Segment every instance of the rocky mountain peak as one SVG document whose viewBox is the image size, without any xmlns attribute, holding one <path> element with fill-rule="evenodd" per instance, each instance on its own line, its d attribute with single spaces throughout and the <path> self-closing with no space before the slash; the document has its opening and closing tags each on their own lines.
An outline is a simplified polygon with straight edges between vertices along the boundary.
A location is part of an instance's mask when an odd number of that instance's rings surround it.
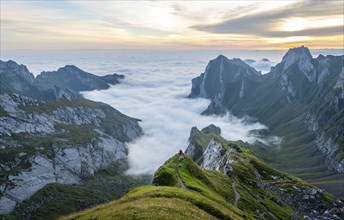
<svg viewBox="0 0 344 220">
<path fill-rule="evenodd" d="M 200 76 L 193 79 L 192 82 L 192 89 L 190 97 L 194 97 L 217 98 L 220 103 L 224 96 L 224 88 L 229 84 L 237 82 L 242 82 L 242 94 L 247 94 L 247 89 L 251 89 L 243 81 L 247 79 L 253 81 L 259 80 L 261 73 L 257 71 L 252 67 L 245 63 L 245 62 L 238 58 L 229 59 L 223 55 L 219 55 L 216 59 L 211 60 L 208 64 L 204 72 Z M 240 96 L 243 97 L 243 95 Z"/>
<path fill-rule="evenodd" d="M 124 78 L 124 75 L 112 74 L 113 75 L 98 76 L 83 70 L 74 65 L 67 65 L 60 68 L 56 71 L 43 72 L 36 77 L 36 82 L 41 86 L 46 87 L 47 83 L 52 87 L 56 86 L 60 88 L 66 88 L 73 92 L 88 91 L 99 89 L 109 89 L 109 84 L 114 85 L 120 83 L 119 79 L 120 80 Z"/>
<path fill-rule="evenodd" d="M 23 76 L 24 77 L 29 81 L 32 82 L 34 81 L 34 75 L 31 73 L 29 71 L 26 66 L 21 64 L 22 65 L 17 64 L 16 62 L 11 60 L 7 61 L 4 61 L 0 60 L 0 74 L 7 73 L 11 73 Z"/>
<path fill-rule="evenodd" d="M 191 128 L 189 140 L 190 142 L 194 142 L 196 135 L 200 132 L 197 127 L 195 127 L 195 126 Z"/>
<path fill-rule="evenodd" d="M 216 126 L 213 124 L 210 125 L 202 129 L 201 132 L 204 133 L 208 134 L 213 133 L 219 135 L 221 134 L 221 128 Z M 194 127 L 192 128 L 196 128 L 196 129 L 198 128 Z"/>
<path fill-rule="evenodd" d="M 288 50 L 288 51 L 284 56 L 282 60 L 283 63 L 284 61 L 284 70 L 285 70 L 293 64 L 296 63 L 302 63 L 307 66 L 310 67 L 311 63 L 309 62 L 312 60 L 312 56 L 308 48 L 303 46 L 295 48 L 293 48 Z M 310 68 L 305 68 L 308 69 Z"/>
<path fill-rule="evenodd" d="M 76 66 L 74 65 L 65 65 L 65 66 L 58 69 L 57 72 L 67 72 L 71 73 L 84 72 Z"/>
<path fill-rule="evenodd" d="M 234 58 L 228 61 L 232 62 L 231 63 L 245 68 L 249 68 L 251 69 L 252 67 L 239 58 Z"/>
<path fill-rule="evenodd" d="M 227 60 L 229 59 L 225 56 L 221 54 L 214 60 L 228 59 Z"/>
<path fill-rule="evenodd" d="M 220 62 L 224 64 L 222 65 L 230 65 L 228 64 L 240 66 L 242 68 L 246 68 L 253 69 L 252 67 L 245 62 L 239 58 L 236 58 L 230 59 L 223 55 L 219 55 L 215 60 L 214 58 L 215 63 Z"/>
</svg>

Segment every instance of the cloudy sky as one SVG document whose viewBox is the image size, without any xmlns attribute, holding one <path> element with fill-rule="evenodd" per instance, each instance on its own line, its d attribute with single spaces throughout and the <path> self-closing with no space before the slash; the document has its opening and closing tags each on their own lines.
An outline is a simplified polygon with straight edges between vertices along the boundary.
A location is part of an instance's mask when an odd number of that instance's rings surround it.
<svg viewBox="0 0 344 220">
<path fill-rule="evenodd" d="M 24 49 L 155 49 L 277 49 L 286 49 L 294 46 L 305 45 L 314 49 L 321 48 L 343 48 L 343 25 L 344 1 L 336 1 L 307 0 L 301 1 L 155 1 L 22 1 L 17 1 L 1 0 L 1 50 Z"/>
</svg>

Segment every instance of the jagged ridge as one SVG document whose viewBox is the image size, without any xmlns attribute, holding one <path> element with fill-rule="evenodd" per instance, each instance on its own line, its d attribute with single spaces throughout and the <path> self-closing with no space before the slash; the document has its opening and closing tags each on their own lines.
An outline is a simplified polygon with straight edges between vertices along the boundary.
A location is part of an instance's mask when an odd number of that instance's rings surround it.
<svg viewBox="0 0 344 220">
<path fill-rule="evenodd" d="M 344 150 L 340 146 L 344 146 L 344 136 L 342 135 L 344 127 L 344 90 L 343 86 L 344 66 L 344 56 L 320 56 L 314 59 L 306 46 L 289 50 L 283 58 L 281 62 L 271 69 L 270 73 L 255 77 L 246 77 L 242 72 L 240 80 L 233 82 L 229 81 L 218 86 L 223 80 L 219 76 L 220 72 L 233 79 L 237 72 L 221 64 L 222 60 L 231 61 L 224 57 L 217 58 L 209 63 L 206 69 L 208 77 L 204 79 L 204 73 L 192 80 L 191 97 L 200 96 L 213 100 L 204 113 L 209 114 L 221 114 L 228 111 L 239 117 L 246 115 L 256 117 L 258 121 L 267 125 L 272 133 L 283 138 L 281 149 L 278 153 L 273 149 L 269 151 L 270 159 L 282 169 L 295 174 L 301 175 L 311 181 L 316 182 L 323 178 L 331 178 L 342 179 L 342 175 L 335 177 L 331 171 L 326 171 L 327 167 L 340 173 L 344 172 Z M 338 188 L 339 184 L 331 185 L 334 179 L 328 179 L 328 184 L 322 185 L 328 189 Z M 344 189 L 342 185 L 338 195 L 343 195 Z M 202 88 L 206 90 L 202 93 L 194 93 Z M 260 157 L 266 156 L 256 151 Z M 200 85 L 210 85 L 204 88 Z M 222 65 L 225 70 L 220 70 Z M 299 172 L 301 167 L 304 172 Z M 317 172 L 321 175 L 313 175 Z M 203 95 L 208 93 L 213 95 Z"/>
</svg>

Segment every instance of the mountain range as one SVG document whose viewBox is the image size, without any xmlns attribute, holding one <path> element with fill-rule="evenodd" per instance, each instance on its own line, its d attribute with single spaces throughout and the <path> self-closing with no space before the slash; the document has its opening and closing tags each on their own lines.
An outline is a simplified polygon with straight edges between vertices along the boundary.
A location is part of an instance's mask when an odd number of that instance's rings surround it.
<svg viewBox="0 0 344 220">
<path fill-rule="evenodd" d="M 201 97 L 210 99 L 211 103 L 203 114 L 231 114 L 251 121 L 263 123 L 268 129 L 250 131 L 261 140 L 271 135 L 279 137 L 282 141 L 277 143 L 257 141 L 251 144 L 240 141 L 225 140 L 221 135 L 221 128 L 212 124 L 200 130 L 191 124 L 189 143 L 184 155 L 174 155 L 159 168 L 153 176 L 129 176 L 124 173 L 129 166 L 127 161 L 128 149 L 126 144 L 144 135 L 138 119 L 127 116 L 106 104 L 85 99 L 78 92 L 107 88 L 120 82 L 125 76 L 114 74 L 101 77 L 86 72 L 73 65 L 68 65 L 52 72 L 43 72 L 35 78 L 25 66 L 12 61 L 0 62 L 0 219 L 57 219 L 64 215 L 90 208 L 64 217 L 66 219 L 344 219 L 344 207 L 343 198 L 344 146 L 343 128 L 344 124 L 344 56 L 321 56 L 313 58 L 307 47 L 291 48 L 279 63 L 264 75 L 249 65 L 249 60 L 229 59 L 222 55 L 209 62 L 204 73 L 192 80 L 191 98 Z"/>
<path fill-rule="evenodd" d="M 48 72 L 43 72 L 36 77 L 23 65 L 19 65 L 15 62 L 11 60 L 5 62 L 0 60 L 0 93 L 15 93 L 41 100 L 55 100 L 59 98 L 69 90 L 75 93 L 82 91 L 86 91 L 108 89 L 112 85 L 118 84 L 124 77 L 124 75 L 112 74 L 114 75 L 99 76 L 86 72 L 73 65 L 67 65 L 64 67 L 60 68 L 56 71 Z"/>
<path fill-rule="evenodd" d="M 228 111 L 239 117 L 249 116 L 254 117 L 269 128 L 269 131 L 256 131 L 260 133 L 268 132 L 283 138 L 280 146 L 264 149 L 251 149 L 260 157 L 268 159 L 266 161 L 281 169 L 299 176 L 344 196 L 344 187 L 342 183 L 344 167 L 344 56 L 319 55 L 317 58 L 313 58 L 308 48 L 302 47 L 290 49 L 276 66 L 271 68 L 270 72 L 264 75 L 254 69 L 246 63 L 239 59 L 229 59 L 221 55 L 209 62 L 204 73 L 192 80 L 192 87 L 190 97 L 202 97 L 210 99 L 211 103 L 202 114 L 223 114 Z M 331 170 L 341 174 L 336 176 Z"/>
</svg>

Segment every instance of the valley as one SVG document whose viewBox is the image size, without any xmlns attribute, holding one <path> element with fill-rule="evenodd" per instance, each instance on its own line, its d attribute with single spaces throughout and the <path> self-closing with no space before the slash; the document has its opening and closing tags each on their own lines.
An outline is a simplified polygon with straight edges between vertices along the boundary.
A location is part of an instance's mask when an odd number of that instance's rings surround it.
<svg viewBox="0 0 344 220">
<path fill-rule="evenodd" d="M 116 73 L 106 72 L 99 76 L 87 72 L 73 65 L 67 65 L 55 71 L 43 72 L 36 77 L 24 66 L 11 61 L 1 63 L 1 149 L 2 189 L 1 205 L 3 214 L 13 211 L 10 215 L 2 215 L 10 219 L 22 218 L 27 215 L 29 219 L 44 219 L 47 215 L 54 218 L 122 197 L 126 192 L 136 186 L 150 184 L 152 175 L 155 171 L 153 183 L 163 185 L 172 183 L 155 181 L 159 172 L 158 167 L 180 149 L 186 150 L 186 154 L 203 169 L 223 172 L 225 176 L 219 178 L 231 193 L 225 199 L 232 207 L 223 214 L 203 213 L 209 218 L 229 215 L 236 218 L 270 218 L 275 219 L 306 215 L 310 210 L 298 210 L 291 203 L 307 202 L 307 206 L 313 205 L 306 198 L 324 198 L 328 201 L 337 201 L 332 195 L 325 193 L 324 189 L 339 198 L 343 196 L 343 176 L 341 166 L 342 117 L 342 56 L 320 56 L 313 60 L 307 48 L 302 47 L 288 51 L 282 60 L 266 74 L 262 74 L 238 58 L 230 60 L 223 55 L 210 62 L 201 76 L 192 80 L 192 88 L 189 97 L 190 83 L 198 68 L 205 68 L 206 58 L 201 62 L 185 60 L 176 66 L 176 57 L 162 61 L 164 68 L 156 69 L 155 60 L 142 60 L 148 68 L 142 69 L 142 63 L 133 64 L 130 60 L 131 68 Z M 233 168 L 231 154 L 237 155 L 247 148 L 268 165 L 301 178 L 313 185 L 297 181 L 293 183 L 301 195 L 278 194 L 276 189 L 257 168 L 250 170 L 253 180 L 243 184 L 257 184 L 258 188 L 273 190 L 268 194 L 276 196 L 289 205 L 271 210 L 271 202 L 264 201 L 265 193 L 247 202 L 258 206 L 250 211 L 243 203 L 246 193 L 250 194 L 248 185 L 244 185 L 230 174 L 234 170 L 238 176 L 248 173 L 239 167 Z M 195 198 L 199 192 L 188 185 L 189 176 L 178 170 L 173 171 L 178 181 L 174 184 L 191 193 Z M 317 109 L 318 103 L 312 103 L 312 96 L 318 97 L 320 103 L 327 99 L 327 108 Z M 329 202 L 324 210 L 314 207 L 320 217 L 332 208 Z M 306 67 L 299 65 L 309 61 L 315 73 L 303 72 Z M 296 71 L 300 74 L 306 74 L 302 82 L 293 78 Z M 285 178 L 277 179 L 272 180 L 285 184 Z M 155 199 L 144 198 L 155 206 Z M 293 55 L 299 50 L 304 51 L 299 55 Z M 201 131 L 195 127 L 207 127 Z M 338 217 L 340 211 L 331 214 Z M 186 137 L 191 127 L 190 138 Z M 246 217 L 243 212 L 252 212 Z M 219 139 L 223 142 L 216 142 L 213 138 Z M 309 187 L 318 191 L 308 191 Z M 172 80 L 171 73 L 176 74 Z M 175 208 L 171 199 L 171 207 Z"/>
</svg>

